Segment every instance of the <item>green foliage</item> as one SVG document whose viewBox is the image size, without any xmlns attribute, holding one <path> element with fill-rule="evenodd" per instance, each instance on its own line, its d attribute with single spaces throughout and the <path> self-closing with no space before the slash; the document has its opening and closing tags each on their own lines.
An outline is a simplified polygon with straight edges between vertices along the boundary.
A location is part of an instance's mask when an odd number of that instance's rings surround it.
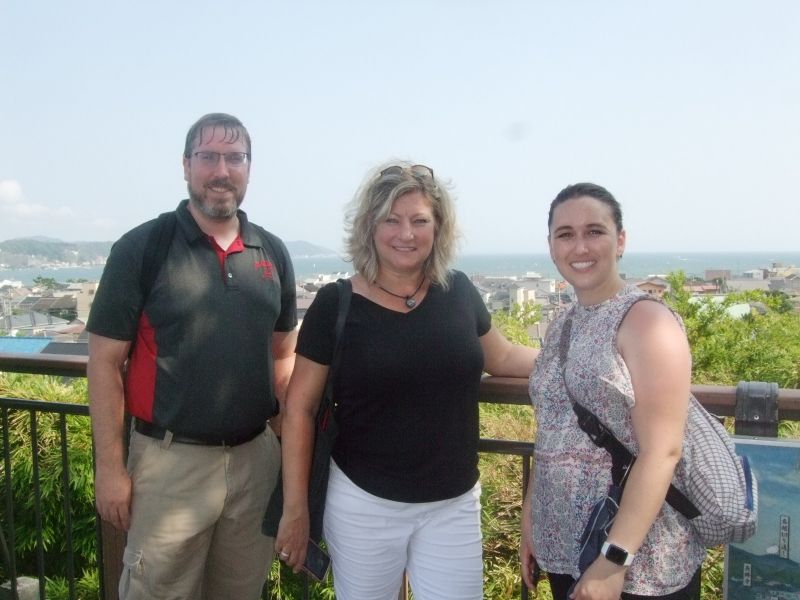
<svg viewBox="0 0 800 600">
<path fill-rule="evenodd" d="M 734 386 L 740 381 L 760 381 L 775 382 L 782 388 L 800 388 L 800 315 L 786 309 L 791 307 L 785 294 L 760 291 L 739 292 L 728 295 L 721 304 L 708 297 L 693 302 L 689 293 L 683 289 L 685 274 L 676 271 L 667 277 L 673 290 L 665 299 L 683 318 L 693 357 L 693 382 L 698 383 Z M 758 302 L 767 308 L 766 315 L 754 311 L 742 318 L 732 318 L 725 310 L 733 304 Z"/>
<path fill-rule="evenodd" d="M 724 571 L 724 547 L 720 547 L 707 549 L 706 559 L 702 565 L 701 580 L 701 598 L 704 600 L 714 600 L 721 599 L 722 595 Z"/>
<path fill-rule="evenodd" d="M 484 599 L 518 598 L 521 583 L 518 554 L 520 535 L 519 526 L 523 493 L 522 486 L 522 458 L 517 456 L 494 454 L 481 454 L 479 461 L 482 491 L 481 514 L 484 555 Z M 531 406 L 516 406 L 480 404 L 480 434 L 482 438 L 530 441 L 534 438 L 535 422 Z M 526 302 L 521 305 L 516 303 L 508 310 L 495 312 L 492 316 L 493 323 L 505 337 L 514 343 L 530 346 L 538 346 L 538 342 L 529 337 L 528 328 L 541 320 L 541 306 L 532 302 Z"/>
<path fill-rule="evenodd" d="M 778 430 L 778 437 L 793 439 L 800 439 L 800 421 L 793 421 L 783 420 L 779 421 Z"/>
<path fill-rule="evenodd" d="M 793 306 L 788 295 L 781 291 L 747 290 L 749 291 L 735 292 L 727 295 L 726 300 L 726 305 L 730 305 L 740 303 L 763 303 L 771 310 L 783 314 L 793 311 Z"/>
<path fill-rule="evenodd" d="M 91 583 L 90 570 L 97 562 L 96 529 L 94 505 L 91 432 L 89 418 L 85 416 L 64 416 L 69 484 L 65 486 L 61 455 L 61 416 L 53 413 L 39 413 L 35 420 L 39 442 L 34 455 L 32 440 L 30 411 L 10 411 L 9 416 L 9 452 L 11 459 L 11 489 L 14 511 L 14 530 L 17 553 L 17 568 L 20 573 L 35 573 L 38 542 L 36 493 L 37 485 L 41 496 L 41 535 L 46 567 L 56 589 L 60 585 L 57 578 L 66 575 L 66 552 L 65 489 L 69 495 L 75 570 L 84 573 L 85 580 Z M 13 373 L 0 373 L 0 396 L 45 400 L 79 404 L 85 403 L 86 383 L 83 379 L 66 382 L 54 377 L 36 376 Z M 0 463 L 0 493 L 5 494 L 5 465 Z M 34 469 L 34 456 L 38 462 L 38 478 Z M 3 513 L 6 532 L 8 526 Z"/>
<path fill-rule="evenodd" d="M 57 290 L 61 288 L 61 285 L 53 278 L 40 276 L 36 276 L 33 280 L 34 286 L 39 287 L 50 290 Z"/>
<path fill-rule="evenodd" d="M 523 492 L 522 487 L 522 459 L 518 456 L 495 454 L 482 454 L 479 461 L 482 487 L 481 517 L 484 554 L 484 598 L 491 600 L 519 598 L 521 581 L 518 554 L 520 535 L 519 527 Z M 530 406 L 517 406 L 480 404 L 480 437 L 511 440 L 532 441 L 535 429 L 535 420 Z"/>
<path fill-rule="evenodd" d="M 87 568 L 76 581 L 75 586 L 76 596 L 77 600 L 100 600 L 99 591 L 100 584 L 99 579 L 99 572 L 97 568 Z M 53 578 L 46 578 L 46 597 L 50 600 L 69 600 L 69 585 L 67 579 L 63 577 L 55 577 Z"/>
<path fill-rule="evenodd" d="M 521 304 L 514 303 L 510 310 L 503 310 L 495 312 L 492 316 L 492 322 L 506 338 L 515 343 L 530 346 L 534 346 L 538 345 L 530 337 L 528 333 L 528 328 L 541 320 L 541 306 L 533 302 L 528 301 Z"/>
<path fill-rule="evenodd" d="M 301 574 L 295 575 L 282 561 L 274 560 L 271 566 L 269 574 L 269 588 L 261 596 L 266 600 L 294 600 L 302 597 L 303 584 Z M 309 577 L 309 597 L 313 600 L 335 600 L 332 576 L 329 571 L 326 581 L 318 583 Z"/>
</svg>

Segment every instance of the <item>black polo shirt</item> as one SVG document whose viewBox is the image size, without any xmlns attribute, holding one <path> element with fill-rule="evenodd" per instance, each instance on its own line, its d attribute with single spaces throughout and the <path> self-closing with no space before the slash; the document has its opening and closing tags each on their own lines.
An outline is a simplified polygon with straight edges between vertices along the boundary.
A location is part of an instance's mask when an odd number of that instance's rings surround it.
<svg viewBox="0 0 800 600">
<path fill-rule="evenodd" d="M 115 243 L 106 264 L 86 327 L 91 333 L 133 343 L 125 379 L 126 408 L 133 416 L 187 436 L 212 436 L 224 439 L 258 429 L 276 411 L 273 384 L 272 331 L 291 331 L 297 324 L 294 274 L 288 252 L 279 238 L 249 222 L 243 210 L 238 212 L 243 250 L 228 250 L 221 264 L 216 249 L 192 218 L 185 199 L 176 209 L 177 224 L 169 253 L 143 306 L 140 280 L 145 245 L 156 221 L 150 221 L 131 230 Z"/>
</svg>

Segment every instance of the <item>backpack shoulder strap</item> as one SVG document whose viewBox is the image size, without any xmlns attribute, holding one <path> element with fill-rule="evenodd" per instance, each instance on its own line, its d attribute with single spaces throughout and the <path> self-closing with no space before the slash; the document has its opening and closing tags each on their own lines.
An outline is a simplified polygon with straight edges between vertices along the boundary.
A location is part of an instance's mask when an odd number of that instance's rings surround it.
<svg viewBox="0 0 800 600">
<path fill-rule="evenodd" d="M 164 212 L 157 218 L 154 226 L 147 238 L 143 256 L 140 280 L 140 288 L 143 307 L 151 291 L 157 277 L 167 257 L 174 234 L 177 222 L 176 211 Z"/>
</svg>

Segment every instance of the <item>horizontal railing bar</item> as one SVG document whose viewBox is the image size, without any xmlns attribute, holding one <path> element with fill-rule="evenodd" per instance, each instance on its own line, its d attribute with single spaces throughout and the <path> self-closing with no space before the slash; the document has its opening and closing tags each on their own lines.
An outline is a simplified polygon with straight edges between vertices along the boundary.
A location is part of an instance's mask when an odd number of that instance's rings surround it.
<svg viewBox="0 0 800 600">
<path fill-rule="evenodd" d="M 89 405 L 58 402 L 52 402 L 41 400 L 37 400 L 17 398 L 0 397 L 0 407 L 12 409 L 22 409 L 26 410 L 31 409 L 38 411 L 60 414 L 85 416 L 89 415 Z"/>
<path fill-rule="evenodd" d="M 82 356 L 51 354 L 0 353 L 0 371 L 81 377 L 85 376 L 88 357 Z M 480 398 L 482 402 L 516 405 L 529 405 L 528 392 L 528 380 L 521 378 L 495 377 L 487 376 L 482 379 L 480 390 Z M 712 413 L 723 416 L 734 416 L 736 387 L 694 384 L 691 388 L 693 393 L 704 406 Z M 779 419 L 800 420 L 800 389 L 780 388 L 778 392 Z"/>
<path fill-rule="evenodd" d="M 485 376 L 481 381 L 480 394 L 480 401 L 490 403 L 524 405 L 530 403 L 528 395 L 528 379 Z M 711 413 L 722 416 L 735 416 L 736 392 L 736 387 L 698 384 L 692 384 L 691 391 L 701 404 Z M 784 420 L 800 420 L 800 389 L 790 388 L 779 388 L 778 393 L 778 418 Z"/>
<path fill-rule="evenodd" d="M 0 353 L 0 371 L 62 376 L 80 377 L 85 376 L 88 357 L 84 356 L 54 354 Z"/>
<path fill-rule="evenodd" d="M 480 438 L 478 444 L 478 452 L 505 454 L 523 456 L 532 456 L 534 449 L 534 443 L 522 441 L 485 438 Z"/>
</svg>

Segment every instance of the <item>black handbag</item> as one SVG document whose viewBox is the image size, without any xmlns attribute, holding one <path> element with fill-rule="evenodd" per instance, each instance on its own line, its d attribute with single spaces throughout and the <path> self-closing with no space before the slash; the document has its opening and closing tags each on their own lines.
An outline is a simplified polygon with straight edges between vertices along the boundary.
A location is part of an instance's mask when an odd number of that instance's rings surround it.
<svg viewBox="0 0 800 600">
<path fill-rule="evenodd" d="M 318 542 L 321 540 L 324 511 L 330 467 L 330 457 L 338 431 L 338 427 L 335 420 L 335 406 L 333 398 L 333 382 L 340 363 L 340 355 L 339 348 L 352 294 L 352 286 L 350 280 L 340 279 L 336 282 L 339 294 L 338 311 L 334 334 L 334 348 L 323 394 L 317 414 L 315 425 L 315 437 L 309 477 L 308 494 L 308 505 L 310 521 L 310 538 Z M 269 501 L 262 525 L 262 532 L 271 537 L 276 537 L 279 523 L 282 515 L 284 497 L 283 492 L 282 477 L 279 473 L 278 481 Z"/>
</svg>

